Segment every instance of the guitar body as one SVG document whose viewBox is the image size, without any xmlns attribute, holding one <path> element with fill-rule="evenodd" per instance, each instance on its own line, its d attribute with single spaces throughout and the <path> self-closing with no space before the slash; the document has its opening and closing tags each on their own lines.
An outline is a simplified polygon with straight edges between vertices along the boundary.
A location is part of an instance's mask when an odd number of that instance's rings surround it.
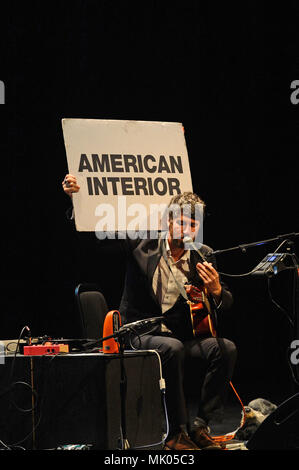
<svg viewBox="0 0 299 470">
<path fill-rule="evenodd" d="M 203 291 L 202 294 L 202 302 L 196 302 L 188 301 L 190 309 L 190 315 L 193 333 L 194 336 L 197 337 L 202 335 L 206 336 L 207 335 L 212 335 L 214 338 L 216 335 L 216 331 L 213 324 L 211 317 L 211 310 L 209 302 L 207 297 Z"/>
<path fill-rule="evenodd" d="M 180 296 L 180 298 L 173 307 L 164 314 L 165 321 L 163 322 L 167 328 L 175 334 L 181 341 L 189 340 L 195 337 L 208 336 L 216 337 L 216 317 L 213 310 L 212 311 L 207 293 L 202 289 L 196 288 L 196 290 L 187 289 L 188 300 L 187 300 Z"/>
</svg>

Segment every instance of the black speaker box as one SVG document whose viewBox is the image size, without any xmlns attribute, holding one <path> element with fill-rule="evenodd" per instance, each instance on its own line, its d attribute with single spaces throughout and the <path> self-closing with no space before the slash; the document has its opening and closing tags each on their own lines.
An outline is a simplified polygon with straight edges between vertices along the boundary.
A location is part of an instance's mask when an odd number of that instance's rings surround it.
<svg viewBox="0 0 299 470">
<path fill-rule="evenodd" d="M 121 371 L 119 355 L 95 354 L 70 354 L 63 356 L 36 356 L 32 358 L 33 372 L 30 357 L 18 356 L 14 362 L 12 357 L 5 357 L 5 365 L 1 365 L 0 384 L 1 399 L 0 404 L 0 439 L 7 445 L 17 444 L 27 449 L 54 449 L 62 445 L 75 444 L 90 444 L 94 450 L 108 450 L 118 449 L 121 435 L 121 402 L 120 387 Z M 152 353 L 140 353 L 126 354 L 124 362 L 127 379 L 126 410 L 126 423 L 127 437 L 131 448 L 161 442 L 165 422 L 159 386 L 159 366 L 157 356 Z M 32 411 L 32 398 L 31 387 L 33 377 L 34 407 Z M 157 445 L 154 449 L 162 448 Z M 10 383 L 14 384 L 10 390 Z"/>
<path fill-rule="evenodd" d="M 252 437 L 247 441 L 246 446 L 249 450 L 299 450 L 299 392 L 289 398 L 279 405 L 277 409 L 268 416 L 259 427 Z"/>
</svg>

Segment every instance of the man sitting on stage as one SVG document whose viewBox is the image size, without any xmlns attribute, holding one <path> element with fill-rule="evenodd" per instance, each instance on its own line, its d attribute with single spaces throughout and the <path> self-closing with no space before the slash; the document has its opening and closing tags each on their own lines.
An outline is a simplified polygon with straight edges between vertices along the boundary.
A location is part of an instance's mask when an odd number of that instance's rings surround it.
<svg viewBox="0 0 299 470">
<path fill-rule="evenodd" d="M 204 205 L 202 200 L 194 193 L 188 192 L 173 197 L 169 205 L 180 209 L 169 212 L 168 232 L 165 238 L 124 240 L 127 250 L 127 269 L 123 294 L 119 310 L 126 323 L 162 315 L 165 320 L 149 332 L 141 336 L 137 335 L 131 339 L 131 344 L 138 349 L 156 349 L 161 356 L 163 373 L 166 383 L 166 401 L 170 428 L 165 446 L 165 450 L 184 450 L 217 449 L 222 448 L 210 437 L 208 423 L 223 408 L 224 398 L 233 373 L 236 357 L 236 349 L 234 343 L 226 339 L 216 337 L 209 333 L 197 334 L 191 321 L 190 305 L 187 301 L 190 296 L 196 294 L 198 304 L 204 305 L 203 296 L 210 302 L 212 318 L 216 319 L 222 311 L 231 308 L 232 296 L 225 284 L 220 280 L 211 248 L 203 244 L 199 251 L 195 249 L 186 249 L 184 239 L 189 236 L 194 241 L 200 229 L 200 222 L 196 218 L 196 204 Z M 184 386 L 184 372 L 186 361 L 193 366 L 193 387 L 196 391 L 198 399 L 197 416 L 189 429 L 188 417 Z M 80 189 L 74 175 L 67 175 L 62 183 L 65 193 L 70 196 Z M 197 385 L 200 377 L 203 381 L 202 386 Z"/>
</svg>

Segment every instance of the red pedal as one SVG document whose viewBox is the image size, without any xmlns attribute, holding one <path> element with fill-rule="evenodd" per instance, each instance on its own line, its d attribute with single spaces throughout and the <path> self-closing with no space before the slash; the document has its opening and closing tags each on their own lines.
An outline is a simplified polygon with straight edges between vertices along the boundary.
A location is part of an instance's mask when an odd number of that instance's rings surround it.
<svg viewBox="0 0 299 470">
<path fill-rule="evenodd" d="M 60 352 L 60 347 L 59 345 L 51 344 L 48 344 L 44 345 L 38 345 L 24 346 L 24 355 L 43 355 L 56 354 Z"/>
</svg>

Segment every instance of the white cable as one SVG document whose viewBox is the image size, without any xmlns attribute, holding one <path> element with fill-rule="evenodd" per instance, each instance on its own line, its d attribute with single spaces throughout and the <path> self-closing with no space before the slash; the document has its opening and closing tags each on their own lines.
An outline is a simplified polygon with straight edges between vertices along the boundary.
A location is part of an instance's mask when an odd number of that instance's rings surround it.
<svg viewBox="0 0 299 470">
<path fill-rule="evenodd" d="M 166 387 L 165 379 L 163 378 L 162 369 L 161 358 L 157 350 L 151 349 L 153 350 L 143 350 L 141 351 L 154 353 L 157 355 L 159 363 L 160 374 L 160 378 L 159 382 L 160 390 L 165 393 Z"/>
<path fill-rule="evenodd" d="M 138 350 L 138 352 L 145 352 L 154 353 L 158 357 L 160 374 L 159 385 L 161 391 L 163 396 L 163 400 L 164 408 L 166 423 L 166 431 L 163 436 L 162 441 L 152 444 L 142 446 L 138 446 L 132 448 L 134 449 L 139 449 L 157 446 L 161 444 L 164 444 L 168 435 L 169 431 L 169 425 L 168 416 L 165 398 L 166 387 L 166 383 L 162 373 L 162 365 L 160 356 L 157 350 L 152 349 L 150 350 Z"/>
</svg>

